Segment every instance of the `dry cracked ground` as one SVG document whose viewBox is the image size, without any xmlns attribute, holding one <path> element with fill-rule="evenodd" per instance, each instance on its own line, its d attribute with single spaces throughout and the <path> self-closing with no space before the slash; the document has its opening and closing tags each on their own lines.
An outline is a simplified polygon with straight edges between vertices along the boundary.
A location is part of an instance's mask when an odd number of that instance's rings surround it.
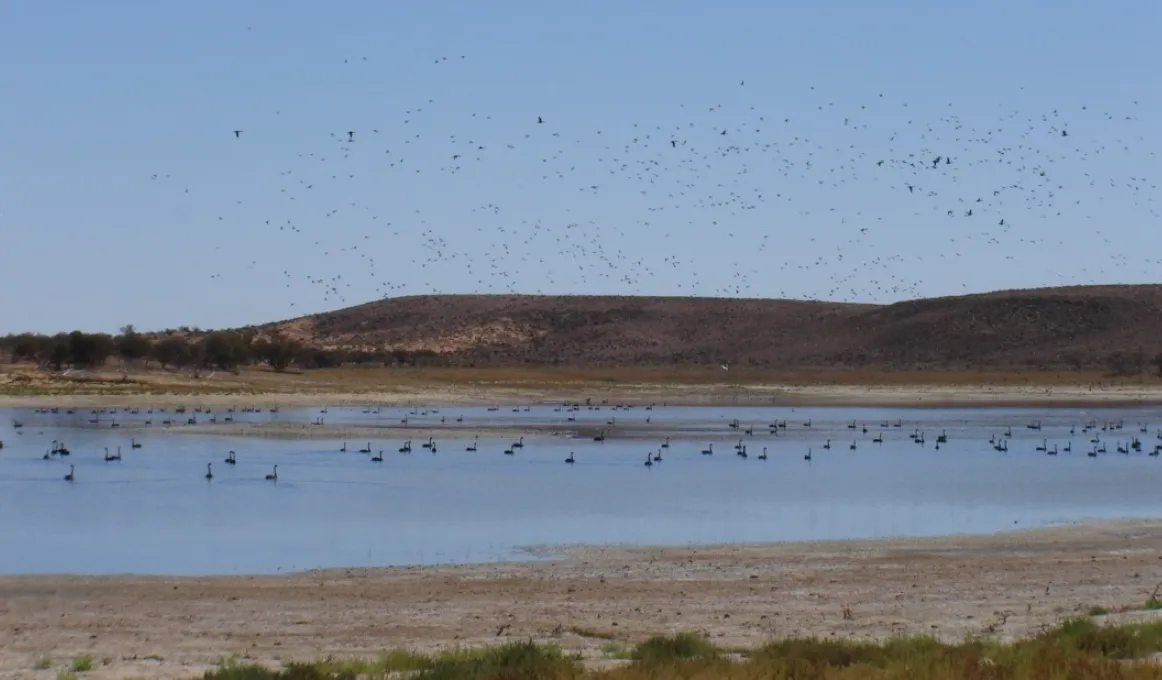
<svg viewBox="0 0 1162 680">
<path fill-rule="evenodd" d="M 727 647 L 757 645 L 774 637 L 807 635 L 882 638 L 899 634 L 929 634 L 954 641 L 967 635 L 1024 636 L 1097 606 L 1126 611 L 1120 618 L 1151 615 L 1139 610 L 1162 579 L 1162 521 L 1122 521 L 972 537 L 668 548 L 574 548 L 552 560 L 462 566 L 332 570 L 283 575 L 178 578 L 129 576 L 97 577 L 36 575 L 0 577 L 0 677 L 52 677 L 78 655 L 92 655 L 97 667 L 86 677 L 192 677 L 229 654 L 266 663 L 331 656 L 373 656 L 385 648 L 433 649 L 457 645 L 486 645 L 513 638 L 552 641 L 596 664 L 607 663 L 612 649 L 661 633 L 702 630 Z"/>
</svg>

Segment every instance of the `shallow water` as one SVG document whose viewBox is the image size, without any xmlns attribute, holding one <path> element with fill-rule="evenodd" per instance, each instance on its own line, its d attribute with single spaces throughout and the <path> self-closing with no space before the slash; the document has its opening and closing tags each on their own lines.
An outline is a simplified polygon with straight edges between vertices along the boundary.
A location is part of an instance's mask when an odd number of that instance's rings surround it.
<svg viewBox="0 0 1162 680">
<path fill-rule="evenodd" d="M 926 409 L 642 407 L 575 411 L 534 405 L 528 408 L 363 409 L 330 407 L 255 413 L 66 412 L 38 413 L 25 409 L 0 409 L 0 574 L 44 572 L 200 574 L 272 572 L 334 566 L 417 564 L 528 558 L 524 547 L 584 543 L 678 544 L 978 533 L 1095 518 L 1155 516 L 1162 512 L 1162 459 L 1149 456 L 1162 423 L 1162 409 Z M 441 438 L 435 455 L 415 444 L 410 456 L 398 452 L 402 437 L 371 442 L 385 462 L 375 463 L 356 451 L 367 443 L 322 440 L 278 440 L 180 432 L 183 426 L 163 427 L 162 420 L 227 418 L 236 420 L 365 425 L 399 423 L 405 415 L 416 428 L 440 424 L 470 429 L 484 424 L 561 425 L 610 430 L 606 441 L 534 433 L 512 456 L 501 453 L 513 440 L 483 437 L 475 454 L 464 450 L 473 438 Z M 647 417 L 657 437 L 619 438 L 619 426 L 645 427 Z M 1012 426 L 1009 452 L 996 452 L 987 440 Z M 64 440 L 72 455 L 41 460 L 54 439 Z M 1053 456 L 1034 450 L 1044 439 L 1062 449 L 1070 441 L 1074 451 Z M 1141 437 L 1142 451 L 1120 456 L 1114 447 Z M 1088 457 L 1095 436 L 1107 444 L 1109 453 Z M 121 449 L 121 462 L 104 462 L 104 448 Z M 767 424 L 783 419 L 788 427 L 772 437 Z M 663 461 L 644 467 L 647 452 L 661 452 Z M 742 438 L 749 458 L 735 456 L 734 444 Z M 223 463 L 229 449 L 238 453 L 235 467 Z M 937 450 L 934 440 L 945 430 L 949 441 Z M 1100 430 L 1109 421 L 1123 421 L 1122 429 Z M 1098 431 L 1081 433 L 1088 421 L 1097 421 Z M 263 479 L 278 464 L 278 482 Z M 908 437 L 924 431 L 923 446 Z M 672 436 L 670 448 L 659 449 L 665 435 Z M 74 464 L 75 482 L 62 480 Z M 215 477 L 203 479 L 208 461 Z M 712 442 L 715 456 L 700 454 Z M 1042 431 L 1025 427 L 1040 419 Z M 739 433 L 753 424 L 754 437 Z M 562 462 L 573 451 L 576 464 Z M 765 446 L 769 460 L 757 460 Z"/>
</svg>

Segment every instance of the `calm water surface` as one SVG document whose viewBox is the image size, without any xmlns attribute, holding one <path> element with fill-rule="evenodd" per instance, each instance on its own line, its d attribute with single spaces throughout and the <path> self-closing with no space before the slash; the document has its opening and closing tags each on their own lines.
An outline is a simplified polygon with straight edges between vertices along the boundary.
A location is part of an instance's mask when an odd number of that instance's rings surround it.
<svg viewBox="0 0 1162 680">
<path fill-rule="evenodd" d="M 1162 515 L 1162 458 L 1150 457 L 1162 420 L 1160 408 L 1067 410 L 999 409 L 706 408 L 668 407 L 568 411 L 534 405 L 520 408 L 317 408 L 255 413 L 75 412 L 39 413 L 26 409 L 0 410 L 0 573 L 50 572 L 199 574 L 273 572 L 332 566 L 416 564 L 522 558 L 524 547 L 584 543 L 676 544 L 874 537 L 985 532 L 1096 518 Z M 442 437 L 435 455 L 415 443 L 410 456 L 398 453 L 403 437 L 371 441 L 385 462 L 371 463 L 362 443 L 316 440 L 282 440 L 186 433 L 175 423 L 228 416 L 236 421 L 344 424 L 397 424 L 406 416 L 415 427 L 443 424 L 467 429 L 462 438 Z M 504 456 L 512 438 L 480 438 L 477 453 L 465 452 L 474 424 L 544 425 L 553 423 L 609 431 L 606 442 L 546 434 L 525 436 L 525 447 Z M 618 426 L 645 427 L 647 418 L 658 434 L 620 438 Z M 72 455 L 42 460 L 54 440 L 64 440 Z M 988 441 L 1012 427 L 1008 452 L 997 452 Z M 104 448 L 121 449 L 121 462 L 104 462 Z M 1095 438 L 1106 444 L 1108 453 L 1087 457 Z M 1142 441 L 1141 452 L 1116 453 L 1136 437 Z M 767 425 L 784 419 L 788 427 L 773 437 Z M 734 445 L 742 438 L 749 458 L 735 456 Z M 661 453 L 663 461 L 644 466 L 649 452 Z M 222 462 L 231 449 L 238 455 L 235 467 Z M 1037 451 L 1044 438 L 1057 457 Z M 263 479 L 278 464 L 278 482 Z M 1083 434 L 1081 427 L 1092 420 L 1099 427 Z M 923 431 L 923 446 L 908 436 Z M 75 465 L 74 483 L 62 478 Z M 934 446 L 942 430 L 949 442 Z M 212 462 L 213 480 L 202 478 Z M 714 456 L 700 454 L 713 442 Z M 765 446 L 769 460 L 756 459 Z M 563 463 L 571 451 L 577 463 Z"/>
</svg>

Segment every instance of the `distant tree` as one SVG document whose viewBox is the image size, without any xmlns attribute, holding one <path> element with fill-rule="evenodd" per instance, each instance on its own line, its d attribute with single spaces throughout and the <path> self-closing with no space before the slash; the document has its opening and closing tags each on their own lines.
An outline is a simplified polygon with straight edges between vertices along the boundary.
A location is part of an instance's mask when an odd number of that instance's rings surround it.
<svg viewBox="0 0 1162 680">
<path fill-rule="evenodd" d="M 25 333 L 17 336 L 12 337 L 9 343 L 10 347 L 11 357 L 13 361 L 37 361 L 39 357 L 50 342 L 50 338 L 43 335 L 37 335 Z"/>
<path fill-rule="evenodd" d="M 285 371 L 293 362 L 298 351 L 296 343 L 284 340 L 280 340 L 271 344 L 270 349 L 266 357 L 267 361 L 273 370 L 277 372 Z"/>
<path fill-rule="evenodd" d="M 1155 355 L 1152 362 L 1155 367 L 1157 375 L 1162 378 L 1162 352 Z"/>
<path fill-rule="evenodd" d="M 176 335 L 170 335 L 153 344 L 152 351 L 152 356 L 164 369 L 170 367 L 182 367 L 190 364 L 191 354 L 189 343 L 181 337 Z"/>
<path fill-rule="evenodd" d="M 1081 369 L 1083 366 L 1083 358 L 1078 352 L 1072 351 L 1068 351 L 1062 355 L 1062 362 L 1069 368 L 1076 371 Z"/>
<path fill-rule="evenodd" d="M 345 356 L 343 352 L 339 351 L 331 351 L 318 348 L 303 347 L 299 351 L 295 362 L 305 367 L 316 368 L 330 368 L 343 364 Z"/>
<path fill-rule="evenodd" d="M 235 369 L 248 363 L 253 360 L 253 334 L 244 332 L 231 331 L 221 332 L 224 337 L 229 347 L 229 368 Z"/>
<path fill-rule="evenodd" d="M 71 343 L 69 334 L 60 333 L 48 339 L 41 345 L 38 360 L 41 364 L 48 365 L 59 371 L 68 363 L 71 357 Z"/>
<path fill-rule="evenodd" d="M 233 331 L 209 331 L 200 335 L 196 328 L 188 334 L 183 333 L 190 352 L 188 365 L 203 368 L 227 370 L 234 370 L 250 361 L 252 356 L 251 339 L 249 335 Z"/>
<path fill-rule="evenodd" d="M 121 333 L 115 339 L 117 354 L 131 363 L 148 357 L 152 348 L 152 344 L 148 338 L 137 332 L 131 324 L 121 328 Z"/>
<path fill-rule="evenodd" d="M 187 343 L 188 350 L 189 352 L 184 364 L 179 364 L 179 368 L 194 367 L 195 369 L 203 367 L 207 365 L 207 355 L 205 338 Z"/>
<path fill-rule="evenodd" d="M 1028 368 L 1039 371 L 1045 370 L 1049 368 L 1049 362 L 1045 356 L 1039 355 L 1025 359 L 1023 362 Z"/>
<path fill-rule="evenodd" d="M 1113 375 L 1122 376 L 1134 375 L 1140 373 L 1143 369 L 1145 361 L 1141 352 L 1131 353 L 1119 350 L 1110 353 L 1107 357 L 1106 364 L 1108 369 Z"/>
<path fill-rule="evenodd" d="M 200 344 L 203 351 L 203 365 L 208 367 L 226 370 L 234 368 L 238 363 L 239 350 L 236 339 L 232 333 L 218 331 L 210 333 L 201 340 Z"/>
<path fill-rule="evenodd" d="M 103 365 L 109 357 L 115 353 L 116 349 L 115 341 L 111 335 L 104 333 L 98 333 L 89 335 L 89 354 L 82 363 L 90 367 L 97 367 Z"/>
<path fill-rule="evenodd" d="M 254 330 L 249 328 L 241 331 L 234 332 L 232 343 L 234 347 L 234 358 L 237 365 L 242 365 L 253 361 L 255 357 L 253 347 L 257 334 Z"/>
<path fill-rule="evenodd" d="M 1142 373 L 1146 367 L 1146 360 L 1144 352 L 1140 349 L 1128 352 L 1123 352 L 1124 358 L 1124 362 L 1123 375 L 1136 375 Z"/>
<path fill-rule="evenodd" d="M 284 372 L 295 359 L 300 350 L 297 344 L 284 338 L 277 336 L 272 338 L 255 341 L 254 348 L 256 355 L 264 361 L 276 372 Z"/>
<path fill-rule="evenodd" d="M 74 331 L 68 334 L 69 360 L 72 364 L 90 367 L 96 367 L 104 363 L 115 350 L 115 344 L 112 337 L 107 334 L 100 333 L 96 334 L 89 334 L 79 331 Z"/>
<path fill-rule="evenodd" d="M 89 337 L 78 329 L 68 334 L 68 339 L 69 357 L 66 361 L 73 363 L 85 363 L 89 355 Z"/>
</svg>

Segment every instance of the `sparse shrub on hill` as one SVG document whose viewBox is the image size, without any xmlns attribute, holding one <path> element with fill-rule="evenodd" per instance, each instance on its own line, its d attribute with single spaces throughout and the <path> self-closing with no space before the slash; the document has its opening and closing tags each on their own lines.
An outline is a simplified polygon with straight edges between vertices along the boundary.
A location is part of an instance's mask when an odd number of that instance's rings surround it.
<svg viewBox="0 0 1162 680">
<path fill-rule="evenodd" d="M 264 362 L 279 373 L 293 366 L 305 370 L 371 363 L 407 367 L 545 367 L 606 368 L 621 367 L 682 368 L 729 366 L 752 370 L 970 371 L 974 372 L 1103 370 L 1120 378 L 1162 373 L 1162 286 L 1107 286 L 1006 292 L 875 305 L 781 300 L 574 296 L 424 296 L 390 299 L 328 313 L 242 329 L 210 331 L 187 327 L 159 333 L 141 333 L 128 325 L 115 337 L 78 331 L 50 336 L 27 333 L 0 338 L 0 358 L 59 370 L 70 367 L 101 367 L 109 357 L 120 357 L 124 369 L 154 359 L 162 368 L 232 370 Z"/>
</svg>

